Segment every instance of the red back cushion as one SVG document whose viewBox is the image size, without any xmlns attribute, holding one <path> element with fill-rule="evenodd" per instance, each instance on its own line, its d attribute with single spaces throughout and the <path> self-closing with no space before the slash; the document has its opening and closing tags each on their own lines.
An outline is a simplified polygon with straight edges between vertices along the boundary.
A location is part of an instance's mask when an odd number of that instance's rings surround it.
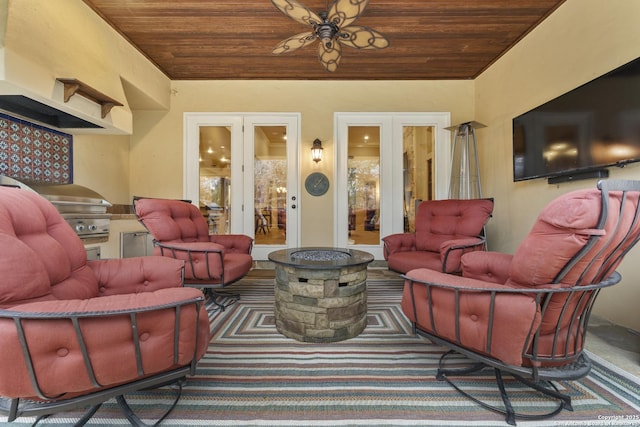
<svg viewBox="0 0 640 427">
<path fill-rule="evenodd" d="M 39 195 L 29 190 L 4 187 L 0 187 L 0 256 L 0 302 L 4 307 L 14 302 L 40 298 L 49 295 L 58 298 L 87 298 L 97 295 L 97 280 L 86 264 L 86 253 L 82 242 L 52 204 Z"/>
<path fill-rule="evenodd" d="M 560 271 L 587 242 L 590 236 L 594 234 L 603 234 L 595 229 L 600 215 L 601 196 L 599 190 L 581 190 L 565 194 L 557 198 L 547 205 L 539 215 L 530 232 L 520 244 L 513 257 L 508 285 L 519 287 L 527 287 L 551 284 Z M 585 263 L 590 260 L 584 260 L 573 269 L 574 274 L 567 275 L 561 282 L 573 287 L 577 276 L 585 269 Z M 617 214 L 614 212 L 614 221 L 617 221 Z"/>
<path fill-rule="evenodd" d="M 136 200 L 135 205 L 136 214 L 152 235 L 155 240 L 165 243 L 174 242 L 209 242 L 208 225 L 199 209 L 194 205 L 190 203 L 178 200 L 149 198 Z"/>
<path fill-rule="evenodd" d="M 419 204 L 416 215 L 416 249 L 421 250 L 439 252 L 441 244 L 446 241 L 459 238 L 476 237 L 480 235 L 493 210 L 493 201 L 489 199 L 472 199 L 468 200 L 450 199 L 446 200 L 426 201 Z"/>
</svg>

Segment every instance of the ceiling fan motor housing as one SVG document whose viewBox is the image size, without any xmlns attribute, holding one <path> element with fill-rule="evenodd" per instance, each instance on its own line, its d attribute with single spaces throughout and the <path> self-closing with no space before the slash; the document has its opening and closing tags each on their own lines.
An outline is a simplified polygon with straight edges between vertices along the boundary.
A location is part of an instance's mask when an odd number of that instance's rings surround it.
<svg viewBox="0 0 640 427">
<path fill-rule="evenodd" d="M 339 29 L 335 24 L 329 22 L 325 19 L 321 24 L 315 26 L 315 32 L 317 36 L 322 42 L 327 47 L 331 47 L 333 40 Z"/>
</svg>

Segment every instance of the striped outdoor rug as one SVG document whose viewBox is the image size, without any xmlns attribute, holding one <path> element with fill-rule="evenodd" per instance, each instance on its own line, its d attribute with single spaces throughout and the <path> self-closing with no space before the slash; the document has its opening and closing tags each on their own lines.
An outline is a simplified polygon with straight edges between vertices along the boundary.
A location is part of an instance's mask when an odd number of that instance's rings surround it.
<svg viewBox="0 0 640 427">
<path fill-rule="evenodd" d="M 402 284 L 400 280 L 369 280 L 368 285 L 368 326 L 360 336 L 346 341 L 328 344 L 301 343 L 278 334 L 274 326 L 273 303 L 273 281 L 266 279 L 245 279 L 232 286 L 243 296 L 240 301 L 223 312 L 215 312 L 211 317 L 213 335 L 207 354 L 198 365 L 197 376 L 188 379 L 178 406 L 163 425 L 192 426 L 505 426 L 504 416 L 489 411 L 463 398 L 445 382 L 437 381 L 434 376 L 443 348 L 413 334 L 399 307 Z M 518 426 L 547 426 L 640 425 L 640 380 L 595 357 L 594 369 L 588 377 L 580 381 L 558 383 L 559 390 L 572 396 L 574 412 L 565 411 L 553 419 L 542 422 L 518 420 Z M 170 403 L 171 389 L 158 389 L 131 394 L 127 399 L 139 415 L 150 422 Z M 457 382 L 496 405 L 500 400 L 491 371 Z M 94 425 L 127 424 L 114 403 L 107 402 L 89 424 Z M 546 407 L 550 404 L 536 395 L 521 390 L 512 397 L 517 409 Z M 42 424 L 64 424 L 74 421 L 71 417 L 56 416 Z"/>
</svg>

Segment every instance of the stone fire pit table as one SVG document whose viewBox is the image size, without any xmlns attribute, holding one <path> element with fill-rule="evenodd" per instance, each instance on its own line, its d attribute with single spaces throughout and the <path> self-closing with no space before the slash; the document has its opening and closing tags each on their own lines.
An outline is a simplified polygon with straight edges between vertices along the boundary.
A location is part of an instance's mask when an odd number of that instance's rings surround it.
<svg viewBox="0 0 640 427">
<path fill-rule="evenodd" d="M 357 336 L 365 329 L 367 321 L 367 299 L 366 288 L 367 266 L 374 259 L 373 255 L 363 251 L 337 248 L 310 247 L 280 250 L 270 253 L 267 258 L 275 264 L 275 314 L 277 330 L 282 334 L 299 341 L 321 343 L 341 341 Z"/>
</svg>

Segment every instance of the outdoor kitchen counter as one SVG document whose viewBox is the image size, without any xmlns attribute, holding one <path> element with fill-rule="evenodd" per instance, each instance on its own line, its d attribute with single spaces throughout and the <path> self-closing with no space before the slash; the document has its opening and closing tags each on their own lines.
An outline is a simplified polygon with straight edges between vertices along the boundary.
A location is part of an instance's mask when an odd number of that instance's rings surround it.
<svg viewBox="0 0 640 427">
<path fill-rule="evenodd" d="M 137 218 L 135 214 L 111 214 L 111 220 L 137 220 Z"/>
</svg>

